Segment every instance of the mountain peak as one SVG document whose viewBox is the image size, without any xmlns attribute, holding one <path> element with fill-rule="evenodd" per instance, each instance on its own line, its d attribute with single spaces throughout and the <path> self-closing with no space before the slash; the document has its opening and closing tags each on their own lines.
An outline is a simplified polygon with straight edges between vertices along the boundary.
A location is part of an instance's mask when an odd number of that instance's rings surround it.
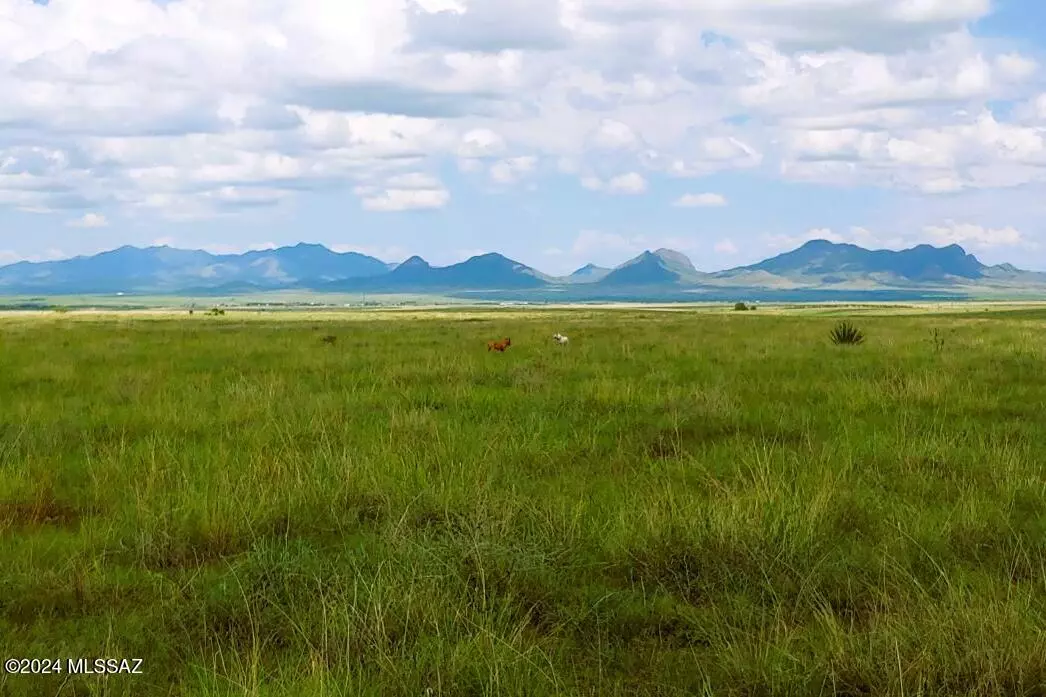
<svg viewBox="0 0 1046 697">
<path fill-rule="evenodd" d="M 678 269 L 691 273 L 696 273 L 696 270 L 691 261 L 686 255 L 678 251 L 666 248 L 661 248 L 656 250 L 653 254 L 671 266 L 677 267 Z"/>
<path fill-rule="evenodd" d="M 397 268 L 409 268 L 413 267 L 420 268 L 431 268 L 430 264 L 423 258 L 417 255 L 413 255 L 398 265 Z"/>
<path fill-rule="evenodd" d="M 481 261 L 488 262 L 497 262 L 504 261 L 514 263 L 518 263 L 501 254 L 496 252 L 487 252 L 485 253 L 477 254 L 470 257 L 461 263 L 465 263 Z"/>
<path fill-rule="evenodd" d="M 661 285 L 692 281 L 699 275 L 687 256 L 674 250 L 663 248 L 654 251 L 646 250 L 609 273 L 599 282 L 605 284 L 634 285 Z"/>
<path fill-rule="evenodd" d="M 982 276 L 986 267 L 955 243 L 942 248 L 923 243 L 905 250 L 870 250 L 851 244 L 818 239 L 809 241 L 798 248 L 742 269 L 750 271 L 762 271 L 781 276 L 818 276 L 839 279 L 872 275 L 887 275 L 910 281 L 942 280 L 948 278 L 977 278 Z"/>
<path fill-rule="evenodd" d="M 592 263 L 588 263 L 566 276 L 564 280 L 570 283 L 576 283 L 593 282 L 598 281 L 605 277 L 611 270 Z"/>
<path fill-rule="evenodd" d="M 806 249 L 829 248 L 835 246 L 842 246 L 842 244 L 833 242 L 823 238 L 816 238 L 807 241 L 800 246 L 799 249 Z"/>
</svg>

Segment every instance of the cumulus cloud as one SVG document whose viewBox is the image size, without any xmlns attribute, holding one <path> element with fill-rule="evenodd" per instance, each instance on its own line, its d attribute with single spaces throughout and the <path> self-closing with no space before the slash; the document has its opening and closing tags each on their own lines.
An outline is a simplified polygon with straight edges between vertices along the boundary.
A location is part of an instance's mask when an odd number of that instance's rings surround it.
<svg viewBox="0 0 1046 697">
<path fill-rule="evenodd" d="M 478 128 L 466 132 L 461 138 L 457 153 L 460 158 L 476 158 L 498 156 L 505 150 L 505 141 L 498 133 L 486 128 Z"/>
<path fill-rule="evenodd" d="M 673 204 L 678 207 L 721 207 L 727 205 L 727 200 L 723 195 L 716 193 L 707 192 L 698 194 L 686 194 L 677 199 Z"/>
<path fill-rule="evenodd" d="M 613 149 L 630 148 L 638 145 L 640 141 L 636 133 L 626 124 L 616 120 L 604 119 L 592 133 L 590 138 L 592 145 L 598 148 Z"/>
<path fill-rule="evenodd" d="M 999 228 L 988 228 L 980 225 L 969 223 L 959 223 L 949 220 L 942 225 L 926 226 L 923 231 L 933 240 L 941 244 L 952 244 L 967 245 L 979 248 L 989 248 L 1003 246 L 1016 246 L 1024 244 L 1026 241 L 1021 232 L 1010 226 Z"/>
<path fill-rule="evenodd" d="M 99 228 L 108 226 L 108 221 L 104 215 L 93 213 L 88 213 L 79 218 L 69 222 L 69 226 L 73 227 L 88 228 Z"/>
<path fill-rule="evenodd" d="M 595 176 L 582 177 L 580 181 L 584 188 L 594 191 L 604 191 L 608 193 L 630 195 L 641 194 L 647 190 L 647 182 L 643 176 L 635 171 L 624 174 L 614 176 L 605 181 Z"/>
<path fill-rule="evenodd" d="M 428 13 L 416 5 L 411 17 L 411 26 L 414 46 L 447 48 L 453 50 L 498 53 L 507 49 L 548 50 L 564 48 L 570 40 L 569 31 L 560 23 L 559 0 L 473 0 L 463 6 L 453 6 Z"/>
<path fill-rule="evenodd" d="M 60 249 L 50 248 L 41 254 L 35 254 L 25 255 L 15 251 L 9 250 L 0 250 L 0 266 L 4 266 L 21 262 L 39 262 L 65 259 L 70 256 Z"/>
<path fill-rule="evenodd" d="M 727 238 L 718 241 L 714 246 L 714 250 L 720 254 L 731 255 L 738 253 L 739 250 L 732 240 Z"/>
<path fill-rule="evenodd" d="M 378 212 L 394 212 L 410 210 L 438 209 L 444 207 L 450 201 L 450 194 L 439 179 L 430 174 L 422 172 L 406 172 L 387 177 L 381 186 L 369 185 L 357 186 L 353 191 L 360 199 L 364 210 Z"/>
<path fill-rule="evenodd" d="M 592 190 L 639 194 L 655 176 L 701 177 L 721 171 L 756 170 L 769 176 L 832 185 L 867 185 L 941 194 L 1042 182 L 1046 171 L 1046 105 L 1037 61 L 1011 45 L 974 37 L 967 27 L 990 12 L 990 0 L 505 0 L 406 0 L 395 2 L 129 0 L 65 0 L 43 4 L 21 0 L 0 0 L 0 206 L 30 211 L 109 215 L 118 210 L 177 218 L 209 217 L 280 205 L 303 190 L 346 184 L 360 190 L 364 209 L 377 211 L 443 207 L 451 196 L 443 185 L 408 183 L 420 173 L 456 160 L 462 171 L 483 171 L 503 186 L 537 175 L 539 161 L 558 162 Z M 1011 115 L 991 108 L 1002 100 L 1021 103 Z"/>
<path fill-rule="evenodd" d="M 647 183 L 643 176 L 635 172 L 631 172 L 611 178 L 606 185 L 606 190 L 612 193 L 627 194 L 636 194 L 643 193 L 647 188 Z"/>
<path fill-rule="evenodd" d="M 498 161 L 490 167 L 489 175 L 496 182 L 503 184 L 509 184 L 517 181 L 534 172 L 537 162 L 537 158 L 533 156 L 519 156 Z"/>
<path fill-rule="evenodd" d="M 394 188 L 379 190 L 369 187 L 361 187 L 355 192 L 360 196 L 364 210 L 380 212 L 394 212 L 410 210 L 438 209 L 443 207 L 449 202 L 450 196 L 448 191 L 444 189 L 413 188 L 409 189 Z"/>
<path fill-rule="evenodd" d="M 761 0 L 733 0 L 726 2 L 714 0 L 588 0 L 582 4 L 586 15 L 593 20 L 608 23 L 638 23 L 664 17 L 681 25 L 699 22 L 709 30 L 732 36 L 771 41 L 795 49 L 818 50 L 840 46 L 850 46 L 872 51 L 895 51 L 926 44 L 938 35 L 960 29 L 967 23 L 987 15 L 991 8 L 990 0 L 844 0 L 833 2 L 818 0 L 783 0 L 776 2 Z"/>
</svg>

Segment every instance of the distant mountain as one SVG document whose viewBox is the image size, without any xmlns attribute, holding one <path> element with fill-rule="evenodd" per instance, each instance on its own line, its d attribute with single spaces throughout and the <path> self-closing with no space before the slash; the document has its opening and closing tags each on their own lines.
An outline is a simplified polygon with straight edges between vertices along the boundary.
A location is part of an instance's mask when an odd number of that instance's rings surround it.
<svg viewBox="0 0 1046 697">
<path fill-rule="evenodd" d="M 802 275 L 806 276 L 885 273 L 911 280 L 924 281 L 951 278 L 980 278 L 987 267 L 956 244 L 938 248 L 925 244 L 901 251 L 885 250 L 870 251 L 852 244 L 838 244 L 825 240 L 811 240 L 795 250 L 774 257 L 746 268 L 750 270 L 760 270 L 779 275 Z"/>
<path fill-rule="evenodd" d="M 696 282 L 702 275 L 694 267 L 686 256 L 673 250 L 659 249 L 653 252 L 646 251 L 612 270 L 596 282 L 602 286 L 637 286 L 666 285 Z"/>
<path fill-rule="evenodd" d="M 70 259 L 35 263 L 21 262 L 0 268 L 0 293 L 54 293 L 177 292 L 192 288 L 238 287 L 265 290 L 345 278 L 374 276 L 388 272 L 387 264 L 377 259 L 353 252 L 336 253 L 321 245 L 301 243 L 295 246 L 269 250 L 255 250 L 240 254 L 214 255 L 204 251 L 175 249 L 165 246 L 142 248 L 126 246 L 92 256 L 82 256 Z"/>
<path fill-rule="evenodd" d="M 1046 275 L 1020 270 L 1009 264 L 988 267 L 955 243 L 941 248 L 923 244 L 904 250 L 868 250 L 852 244 L 835 243 L 819 239 L 807 242 L 798 248 L 758 263 L 711 274 L 712 281 L 727 281 L 759 287 L 913 287 L 918 286 L 991 285 L 999 282 L 1042 283 Z"/>
<path fill-rule="evenodd" d="M 49 262 L 22 262 L 0 267 L 0 295 L 137 294 L 245 294 L 279 289 L 346 292 L 434 294 L 541 301 L 602 298 L 697 299 L 716 297 L 800 297 L 811 292 L 833 294 L 831 298 L 864 297 L 896 291 L 946 297 L 964 293 L 1024 296 L 1037 293 L 1046 296 L 1046 274 L 1020 270 L 1009 263 L 988 267 L 956 244 L 938 248 L 924 244 L 905 250 L 868 250 L 855 245 L 816 240 L 755 264 L 713 273 L 700 273 L 683 253 L 666 249 L 647 251 L 610 270 L 590 263 L 559 279 L 497 253 L 482 254 L 449 266 L 437 267 L 415 255 L 396 265 L 356 252 L 337 253 L 319 244 L 306 244 L 220 256 L 203 251 L 159 247 L 139 248 L 126 246 L 99 254 Z"/>
<path fill-rule="evenodd" d="M 562 279 L 563 282 L 570 283 L 586 283 L 598 281 L 605 277 L 612 269 L 598 266 L 590 263 L 581 267 Z"/>
<path fill-rule="evenodd" d="M 324 290 L 388 292 L 447 290 L 508 290 L 537 288 L 551 284 L 553 279 L 530 267 L 496 253 L 490 253 L 472 257 L 465 261 L 445 267 L 434 267 L 420 257 L 413 256 L 384 275 L 366 278 L 358 277 L 322 285 L 316 289 Z"/>
<path fill-rule="evenodd" d="M 319 244 L 300 243 L 291 247 L 284 247 L 272 250 L 250 251 L 240 255 L 224 255 L 219 258 L 221 263 L 230 264 L 240 269 L 244 263 L 255 269 L 266 269 L 270 277 L 281 277 L 284 281 L 333 280 L 351 277 L 371 277 L 389 272 L 389 265 L 375 258 L 355 252 L 337 253 Z"/>
</svg>

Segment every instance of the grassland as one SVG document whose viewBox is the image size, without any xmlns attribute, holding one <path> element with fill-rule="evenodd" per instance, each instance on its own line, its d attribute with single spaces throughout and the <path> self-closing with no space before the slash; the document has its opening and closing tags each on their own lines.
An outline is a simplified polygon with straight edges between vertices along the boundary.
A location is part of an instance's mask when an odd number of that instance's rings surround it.
<svg viewBox="0 0 1046 697">
<path fill-rule="evenodd" d="M 0 321 L 0 657 L 142 657 L 144 676 L 0 676 L 0 695 L 302 695 L 1046 695 L 1046 370 L 1046 311 L 1029 306 L 1016 311 L 859 314 L 868 339 L 862 346 L 832 346 L 826 335 L 843 308 L 813 312 L 494 311 L 300 316 L 294 323 L 266 316 L 6 315 Z M 487 353 L 485 340 L 508 335 L 514 343 L 506 354 Z M 555 330 L 571 336 L 570 346 L 552 345 Z"/>
</svg>

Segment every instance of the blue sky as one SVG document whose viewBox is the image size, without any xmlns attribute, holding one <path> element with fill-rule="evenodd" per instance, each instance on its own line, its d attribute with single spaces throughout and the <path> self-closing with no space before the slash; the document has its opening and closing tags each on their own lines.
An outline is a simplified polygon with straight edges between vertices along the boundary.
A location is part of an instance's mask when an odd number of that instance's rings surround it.
<svg viewBox="0 0 1046 697">
<path fill-rule="evenodd" d="M 957 242 L 989 263 L 1009 261 L 1026 268 L 1045 269 L 1046 82 L 1043 74 L 1046 4 L 1031 0 L 567 0 L 266 0 L 50 0 L 0 0 L 0 263 L 69 257 L 133 243 L 231 251 L 308 241 L 397 261 L 416 253 L 440 265 L 495 250 L 548 272 L 565 272 L 589 262 L 612 266 L 647 248 L 670 247 L 685 252 L 701 270 L 713 270 L 756 261 L 818 236 L 880 249 Z"/>
</svg>

